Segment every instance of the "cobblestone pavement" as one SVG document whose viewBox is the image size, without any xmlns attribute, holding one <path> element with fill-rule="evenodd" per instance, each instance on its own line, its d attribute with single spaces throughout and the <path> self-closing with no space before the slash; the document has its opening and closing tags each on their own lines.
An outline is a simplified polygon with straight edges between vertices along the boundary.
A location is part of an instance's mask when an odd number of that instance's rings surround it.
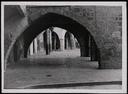
<svg viewBox="0 0 128 94">
<path fill-rule="evenodd" d="M 61 84 L 77 83 L 102 82 L 121 81 L 122 81 L 122 76 L 121 78 L 122 72 L 121 74 L 121 69 L 98 69 L 98 62 L 94 61 L 96 62 L 89 61 L 88 58 L 80 57 L 79 56 L 79 50 L 76 50 L 72 51 L 54 52 L 49 56 L 47 56 L 40 53 L 32 56 L 27 59 L 24 59 L 19 62 L 17 62 L 17 64 L 9 66 L 6 71 L 4 75 L 4 87 L 7 88 L 22 88 L 31 86 L 36 85 L 42 85 Z M 121 89 L 121 85 L 119 84 L 108 84 L 110 85 L 103 84 L 105 85 L 86 86 L 82 86 L 62 87 L 64 88 L 77 89 L 75 88 L 82 89 Z"/>
</svg>

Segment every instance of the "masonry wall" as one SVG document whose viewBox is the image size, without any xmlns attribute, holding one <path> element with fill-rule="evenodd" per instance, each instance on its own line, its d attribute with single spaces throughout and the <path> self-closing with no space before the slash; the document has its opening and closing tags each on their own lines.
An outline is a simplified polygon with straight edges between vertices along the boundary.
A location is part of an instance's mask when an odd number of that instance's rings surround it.
<svg viewBox="0 0 128 94">
<path fill-rule="evenodd" d="M 112 68 L 121 68 L 122 62 L 122 12 L 121 7 L 109 7 L 111 8 L 105 7 L 96 7 L 96 17 L 97 29 L 99 33 L 96 33 L 100 38 L 98 42 L 100 42 L 100 48 L 101 56 L 102 68 L 107 68 L 105 67 Z"/>
<path fill-rule="evenodd" d="M 23 16 L 25 15 L 20 14 L 17 8 L 17 6 L 5 6 L 4 11 L 4 54 L 5 62 L 10 58 L 9 62 L 8 63 L 14 62 L 14 50 L 19 49 L 19 46 L 18 48 L 19 44 L 16 48 L 16 45 L 18 44 L 15 44 L 17 39 L 18 39 L 21 34 L 28 25 L 28 22 L 27 17 Z M 18 51 L 17 53 L 21 54 L 20 51 L 21 50 L 17 50 Z"/>
</svg>

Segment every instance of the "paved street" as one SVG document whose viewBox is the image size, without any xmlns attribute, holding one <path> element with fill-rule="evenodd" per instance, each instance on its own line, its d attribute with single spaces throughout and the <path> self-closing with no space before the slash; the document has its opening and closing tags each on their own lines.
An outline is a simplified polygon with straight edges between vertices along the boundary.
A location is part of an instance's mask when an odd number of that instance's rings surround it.
<svg viewBox="0 0 128 94">
<path fill-rule="evenodd" d="M 5 74 L 5 88 L 29 88 L 31 86 L 47 85 L 66 84 L 68 84 L 65 86 L 60 87 L 65 89 L 69 88 L 76 89 L 76 88 L 81 89 L 121 89 L 121 84 L 118 83 L 120 83 L 122 79 L 121 74 L 122 76 L 121 69 L 98 69 L 98 62 L 94 61 L 93 62 L 88 60 L 90 58 L 80 57 L 79 58 L 80 54 L 79 49 L 75 49 L 77 50 L 58 52 L 54 52 L 49 56 L 47 56 L 42 53 L 41 52 L 30 57 L 28 59 L 24 59 L 18 62 L 17 63 L 17 64 L 9 66 L 6 71 Z M 98 85 L 97 81 L 98 82 L 100 82 L 103 84 Z M 93 84 L 94 81 L 94 85 L 89 85 L 92 83 Z M 80 83 L 78 86 L 76 85 L 79 83 Z M 87 85 L 86 83 L 91 83 Z M 112 84 L 110 83 L 108 82 L 112 82 Z M 41 88 L 46 87 L 44 86 Z M 72 83 L 72 86 L 69 86 L 71 85 Z M 118 84 L 113 84 L 116 83 Z M 40 88 L 42 87 L 37 87 Z"/>
</svg>

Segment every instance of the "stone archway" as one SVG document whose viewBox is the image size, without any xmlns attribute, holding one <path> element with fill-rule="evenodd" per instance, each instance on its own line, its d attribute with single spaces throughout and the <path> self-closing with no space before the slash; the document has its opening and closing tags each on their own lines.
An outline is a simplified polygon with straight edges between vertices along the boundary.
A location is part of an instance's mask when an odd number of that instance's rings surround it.
<svg viewBox="0 0 128 94">
<path fill-rule="evenodd" d="M 60 40 L 58 34 L 56 32 L 52 31 L 51 33 L 52 39 L 51 40 L 52 42 L 50 43 L 54 46 L 51 46 L 51 49 L 54 50 L 59 50 L 60 48 Z M 46 35 L 46 31 L 44 31 L 43 33 L 44 43 L 44 47 L 46 51 L 46 38 L 45 40 Z"/>
<path fill-rule="evenodd" d="M 42 52 L 46 54 L 46 51 L 47 47 L 46 49 L 47 43 L 47 30 L 45 30 L 41 32 L 31 43 L 28 50 L 28 56 L 32 55 L 38 52 Z M 49 52 L 54 51 L 60 50 L 60 41 L 59 37 L 57 33 L 53 31 L 51 31 L 50 35 L 51 33 L 51 39 L 50 37 L 51 41 L 50 44 L 51 42 L 50 49 L 51 51 Z"/>
<path fill-rule="evenodd" d="M 60 41 L 58 36 L 56 32 L 52 31 L 52 32 L 53 43 L 52 41 L 53 45 L 56 45 L 51 47 L 53 48 L 51 49 L 55 50 L 59 50 L 60 48 Z M 54 40 L 55 40 L 55 41 L 54 42 Z"/>
<path fill-rule="evenodd" d="M 75 43 L 75 38 L 73 34 L 69 32 L 66 32 L 64 38 L 65 36 L 65 49 L 74 49 L 76 44 Z"/>
<path fill-rule="evenodd" d="M 18 38 L 16 42 L 18 42 L 18 43 L 22 40 L 23 40 L 22 45 L 23 45 L 22 52 L 23 50 L 22 55 L 24 55 L 24 57 L 27 57 L 27 52 L 30 44 L 36 36 L 44 30 L 50 27 L 59 27 L 69 31 L 70 32 L 75 36 L 78 41 L 80 45 L 80 48 L 81 56 L 85 57 L 88 50 L 86 49 L 88 46 L 87 42 L 89 38 L 88 39 L 89 34 L 94 42 L 96 41 L 93 38 L 93 37 L 87 29 L 83 26 L 77 22 L 70 18 L 59 14 L 53 13 L 48 13 L 44 15 L 43 15 L 29 25 L 29 27 L 21 34 L 20 38 Z M 99 62 L 100 64 L 100 60 L 99 58 L 97 59 Z M 21 58 L 19 56 L 17 60 Z M 98 49 L 97 44 L 96 47 Z M 99 56 L 100 58 L 100 53 Z M 100 50 L 96 50 L 98 51 Z M 15 47 L 14 48 L 15 50 Z"/>
<path fill-rule="evenodd" d="M 84 39 L 79 36 L 83 36 L 85 35 L 83 34 L 88 35 L 83 32 L 89 31 L 89 35 L 91 32 L 91 35 L 95 41 L 94 40 L 94 45 L 96 44 L 98 51 L 99 49 L 100 55 L 99 54 L 101 63 L 102 61 L 100 68 L 121 68 L 122 66 L 122 7 L 120 6 L 69 6 L 55 6 L 57 7 L 49 6 L 44 6 L 46 7 L 40 6 L 27 6 L 27 11 L 28 15 L 19 15 L 19 12 L 14 12 L 16 16 L 12 16 L 11 19 L 5 20 L 5 25 L 4 29 L 5 33 L 4 37 L 5 39 L 5 66 L 7 62 L 11 62 L 9 63 L 15 62 L 15 60 L 19 60 L 20 58 L 24 57 L 26 53 L 27 47 L 33 38 L 39 33 L 41 29 L 43 30 L 49 27 L 50 26 L 55 26 L 69 30 L 69 31 L 74 33 L 75 37 L 77 37 L 77 38 L 79 42 L 86 39 Z M 5 7 L 5 9 L 7 13 L 5 13 L 5 19 L 7 15 L 8 17 L 8 9 L 13 12 L 13 9 L 11 9 L 11 6 L 8 6 L 7 11 Z M 83 47 L 81 50 L 82 55 L 84 56 L 84 46 L 86 46 L 81 43 Z M 29 37 L 29 41 L 25 41 L 27 37 Z M 11 39 L 10 35 L 15 37 Z M 27 34 L 26 31 L 30 31 Z M 33 31 L 39 31 L 37 32 L 31 32 Z M 115 12 L 113 14 L 113 11 L 117 11 Z M 54 19 L 53 18 L 58 18 L 56 19 L 58 20 Z M 41 24 L 42 25 L 44 26 L 42 28 Z M 16 48 L 18 49 L 16 51 L 15 47 Z M 12 6 L 12 7 L 16 8 L 13 6 Z M 74 29 L 72 27 L 73 25 Z M 30 24 L 27 23 L 29 22 Z"/>
</svg>

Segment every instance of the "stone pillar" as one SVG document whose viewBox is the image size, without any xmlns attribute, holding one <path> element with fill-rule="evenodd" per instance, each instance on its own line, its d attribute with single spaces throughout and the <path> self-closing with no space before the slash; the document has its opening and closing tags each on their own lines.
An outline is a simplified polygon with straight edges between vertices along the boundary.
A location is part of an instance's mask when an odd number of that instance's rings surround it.
<svg viewBox="0 0 128 94">
<path fill-rule="evenodd" d="M 49 55 L 52 50 L 52 43 L 51 36 L 51 32 L 48 28 L 46 31 L 46 55 Z"/>
<path fill-rule="evenodd" d="M 65 36 L 66 40 L 65 38 L 66 42 L 65 40 L 66 44 L 65 46 L 67 46 L 64 48 L 68 49 L 69 47 L 68 42 L 68 38 L 66 37 Z"/>
<path fill-rule="evenodd" d="M 47 35 L 45 30 L 43 34 L 43 38 L 44 44 L 43 42 L 44 46 L 44 50 L 46 51 L 47 38 Z"/>
<path fill-rule="evenodd" d="M 42 33 L 42 40 L 43 44 L 42 48 L 44 49 L 44 38 L 43 34 L 45 33 Z"/>
<path fill-rule="evenodd" d="M 89 57 L 89 35 L 90 34 L 86 35 L 85 40 L 85 56 L 88 57 Z"/>
<path fill-rule="evenodd" d="M 71 45 L 71 49 L 75 49 L 75 44 L 74 35 L 70 33 Z"/>
<path fill-rule="evenodd" d="M 49 32 L 50 31 L 46 30 L 46 55 L 49 55 L 50 53 L 50 49 L 49 45 L 50 47 L 49 42 L 50 44 L 49 40 L 50 42 L 49 38 L 50 40 L 49 36 L 50 38 L 49 33 Z"/>
<path fill-rule="evenodd" d="M 18 47 L 19 49 L 17 42 L 14 46 L 13 51 L 14 51 L 13 55 L 14 53 L 14 61 L 15 63 L 18 59 Z"/>
<path fill-rule="evenodd" d="M 34 50 L 36 54 L 37 52 L 37 39 L 35 37 L 34 42 Z"/>
<path fill-rule="evenodd" d="M 81 53 L 81 57 L 85 57 L 86 56 L 85 51 L 85 45 L 81 44 L 81 50 L 80 48 Z"/>
<path fill-rule="evenodd" d="M 85 57 L 85 42 L 84 38 L 80 38 L 81 43 L 80 44 L 80 49 L 81 57 Z"/>
<path fill-rule="evenodd" d="M 33 55 L 33 41 L 30 45 L 30 55 Z"/>
<path fill-rule="evenodd" d="M 54 37 L 53 40 L 53 49 L 56 50 L 57 49 L 56 46 L 57 38 L 56 40 L 56 35 L 52 36 Z"/>
<path fill-rule="evenodd" d="M 49 43 L 50 53 L 52 50 L 52 31 L 49 29 L 48 28 L 49 32 Z"/>
<path fill-rule="evenodd" d="M 64 48 L 64 39 L 60 39 L 60 50 L 62 50 L 63 52 Z"/>
<path fill-rule="evenodd" d="M 81 39 L 82 43 L 81 41 L 80 47 L 81 49 L 80 48 L 81 54 L 81 56 L 84 57 L 89 57 L 89 39 L 88 34 L 86 37 Z"/>
<path fill-rule="evenodd" d="M 40 42 L 38 38 L 37 39 L 37 50 L 40 51 Z"/>
<path fill-rule="evenodd" d="M 91 55 L 91 36 L 89 34 L 89 58 Z"/>
<path fill-rule="evenodd" d="M 97 52 L 98 54 L 96 44 L 93 38 L 91 38 L 91 61 L 96 61 L 97 59 L 97 54 L 98 56 Z"/>
<path fill-rule="evenodd" d="M 44 44 L 44 40 L 43 33 L 41 33 L 40 38 L 40 50 L 43 51 L 45 50 L 44 47 L 45 49 Z"/>
</svg>

